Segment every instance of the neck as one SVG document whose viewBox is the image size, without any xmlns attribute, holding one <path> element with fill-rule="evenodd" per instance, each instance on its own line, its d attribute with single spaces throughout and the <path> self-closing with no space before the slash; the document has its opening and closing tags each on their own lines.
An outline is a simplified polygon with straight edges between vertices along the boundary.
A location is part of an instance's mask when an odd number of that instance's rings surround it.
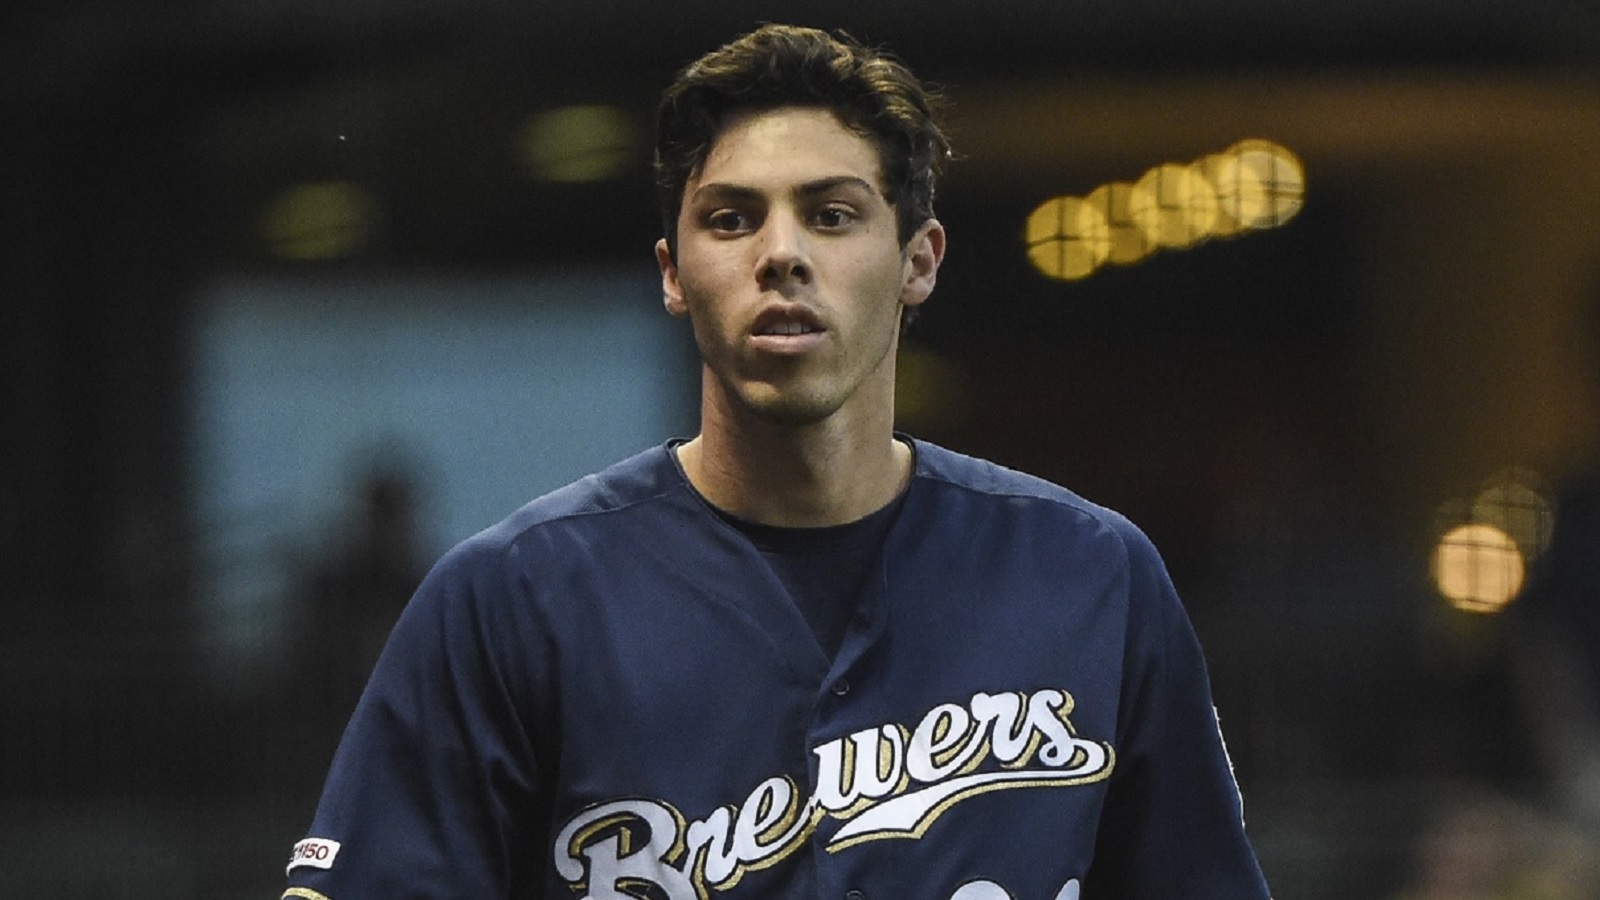
<svg viewBox="0 0 1600 900">
<path fill-rule="evenodd" d="M 892 434 L 892 406 L 874 422 L 845 422 L 837 415 L 816 423 L 793 425 L 767 422 L 746 414 L 733 419 L 715 414 L 715 407 L 703 412 L 701 434 L 678 449 L 679 459 L 693 486 L 714 505 L 737 517 L 763 524 L 790 527 L 819 527 L 854 522 L 885 506 L 904 489 L 911 475 L 912 451 Z"/>
</svg>

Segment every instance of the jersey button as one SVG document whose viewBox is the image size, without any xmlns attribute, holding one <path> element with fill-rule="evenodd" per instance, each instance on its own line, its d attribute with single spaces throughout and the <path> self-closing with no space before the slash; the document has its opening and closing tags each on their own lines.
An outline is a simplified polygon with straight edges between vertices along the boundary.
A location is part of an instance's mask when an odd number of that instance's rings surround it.
<svg viewBox="0 0 1600 900">
<path fill-rule="evenodd" d="M 831 689 L 833 694 L 842 697 L 849 693 L 851 686 L 848 680 L 844 678 L 841 678 L 833 684 Z M 847 895 L 848 900 L 860 900 L 860 896 L 859 892 L 851 892 L 856 896 Z"/>
<path fill-rule="evenodd" d="M 849 890 L 845 896 L 846 900 L 865 900 L 865 893 L 859 890 Z"/>
</svg>

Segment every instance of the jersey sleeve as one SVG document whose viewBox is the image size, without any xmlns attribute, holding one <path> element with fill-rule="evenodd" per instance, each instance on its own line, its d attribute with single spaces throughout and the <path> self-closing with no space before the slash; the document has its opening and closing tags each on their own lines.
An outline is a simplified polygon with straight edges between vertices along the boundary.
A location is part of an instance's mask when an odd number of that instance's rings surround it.
<svg viewBox="0 0 1600 900">
<path fill-rule="evenodd" d="M 531 895 L 533 823 L 541 821 L 539 741 L 526 720 L 538 712 L 538 630 L 499 549 L 457 548 L 429 574 L 397 622 L 337 749 L 308 838 L 297 845 L 290 861 L 288 898 L 345 900 L 421 898 L 479 900 Z"/>
<path fill-rule="evenodd" d="M 1131 570 L 1122 703 L 1119 713 L 1116 769 L 1110 781 L 1093 863 L 1086 880 L 1084 896 L 1144 900 L 1267 900 L 1268 888 L 1244 829 L 1243 804 L 1221 734 L 1199 642 L 1158 554 L 1143 535 L 1134 530 L 1128 538 Z"/>
</svg>

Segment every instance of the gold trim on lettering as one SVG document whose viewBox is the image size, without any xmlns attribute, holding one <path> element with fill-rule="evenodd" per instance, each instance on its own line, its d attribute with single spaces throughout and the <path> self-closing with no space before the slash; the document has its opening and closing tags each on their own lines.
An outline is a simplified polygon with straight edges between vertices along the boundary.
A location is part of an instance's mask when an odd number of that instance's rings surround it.
<svg viewBox="0 0 1600 900">
<path fill-rule="evenodd" d="M 884 830 L 865 833 L 829 844 L 824 848 L 830 854 L 867 842 L 889 839 L 921 839 L 930 827 L 951 808 L 961 802 L 988 793 L 1021 788 L 1049 788 L 1072 787 L 1099 782 L 1108 779 L 1115 767 L 1115 752 L 1108 744 L 1102 744 L 1107 754 L 1106 765 L 1091 773 L 1071 778 L 1051 778 L 1047 772 L 1040 772 L 1038 779 L 1022 779 L 982 784 L 954 793 L 931 808 L 908 830 Z"/>
</svg>

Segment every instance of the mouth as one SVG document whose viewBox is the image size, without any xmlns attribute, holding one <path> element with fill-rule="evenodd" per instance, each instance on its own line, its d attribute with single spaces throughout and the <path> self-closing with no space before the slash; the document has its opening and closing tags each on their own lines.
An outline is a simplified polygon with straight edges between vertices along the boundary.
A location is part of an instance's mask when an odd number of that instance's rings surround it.
<svg viewBox="0 0 1600 900">
<path fill-rule="evenodd" d="M 784 355 L 805 354 L 821 344 L 827 328 L 811 308 L 800 303 L 784 303 L 770 306 L 761 311 L 752 324 L 751 333 L 754 346 L 764 352 Z"/>
<path fill-rule="evenodd" d="M 758 328 L 754 333 L 758 335 L 784 335 L 782 336 L 808 334 L 820 332 L 822 329 L 805 323 L 792 321 L 775 323 Z"/>
<path fill-rule="evenodd" d="M 782 337 L 815 334 L 826 331 L 825 326 L 813 310 L 804 304 L 796 303 L 785 303 L 768 307 L 760 312 L 753 323 L 751 333 L 756 336 L 777 336 Z"/>
</svg>

